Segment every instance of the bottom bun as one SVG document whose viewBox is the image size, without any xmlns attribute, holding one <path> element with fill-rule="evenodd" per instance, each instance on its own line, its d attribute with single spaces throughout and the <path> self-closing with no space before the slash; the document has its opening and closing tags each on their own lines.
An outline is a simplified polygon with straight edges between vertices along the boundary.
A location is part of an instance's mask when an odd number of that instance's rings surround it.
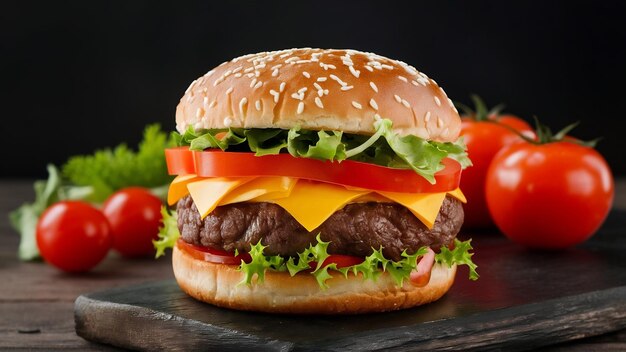
<svg viewBox="0 0 626 352">
<path fill-rule="evenodd" d="M 351 314 L 389 311 L 409 308 L 435 301 L 443 296 L 449 289 L 453 283 L 456 271 L 456 265 L 449 267 L 439 264 L 434 264 L 429 283 L 423 287 L 416 287 L 405 281 L 403 287 L 398 287 L 388 273 L 384 273 L 375 281 L 362 279 L 360 274 L 356 276 L 351 274 L 346 278 L 338 272 L 327 282 L 329 288 L 322 290 L 313 276 L 307 273 L 301 273 L 291 277 L 288 272 L 280 272 L 266 271 L 264 282 L 260 283 L 254 278 L 251 285 L 239 284 L 245 276 L 238 270 L 238 266 L 217 264 L 195 259 L 175 245 L 173 253 L 173 270 L 177 281 L 182 290 L 196 299 L 218 306 L 235 309 L 276 313 L 320 314 Z"/>
</svg>

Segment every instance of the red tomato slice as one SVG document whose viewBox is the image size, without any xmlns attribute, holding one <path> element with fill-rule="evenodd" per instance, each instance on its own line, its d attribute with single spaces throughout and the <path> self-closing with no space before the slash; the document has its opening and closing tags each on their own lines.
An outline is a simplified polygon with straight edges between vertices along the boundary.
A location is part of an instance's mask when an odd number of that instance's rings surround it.
<svg viewBox="0 0 626 352">
<path fill-rule="evenodd" d="M 236 256 L 232 253 L 220 250 L 192 245 L 185 242 L 180 238 L 177 242 L 178 248 L 183 250 L 196 259 L 218 264 L 233 265 L 240 265 L 242 260 L 245 262 L 251 262 L 251 257 L 247 252 Z"/>
<path fill-rule="evenodd" d="M 337 268 L 349 267 L 350 266 L 357 265 L 363 262 L 365 258 L 355 256 L 345 255 L 332 254 L 324 261 L 322 267 L 334 263 L 337 265 Z M 310 263 L 313 268 L 318 264 L 314 263 Z"/>
<path fill-rule="evenodd" d="M 460 163 L 448 158 L 443 160 L 444 169 L 436 173 L 435 177 L 436 183 L 432 184 L 412 170 L 390 168 L 351 160 L 345 160 L 340 163 L 306 158 L 296 158 L 288 154 L 269 155 L 258 157 L 253 153 L 239 152 L 207 151 L 189 151 L 187 147 L 167 149 L 165 152 L 169 173 L 180 175 L 194 173 L 201 177 L 239 177 L 262 176 L 284 176 L 381 191 L 413 193 L 431 193 L 451 191 L 459 187 L 461 172 Z"/>
</svg>

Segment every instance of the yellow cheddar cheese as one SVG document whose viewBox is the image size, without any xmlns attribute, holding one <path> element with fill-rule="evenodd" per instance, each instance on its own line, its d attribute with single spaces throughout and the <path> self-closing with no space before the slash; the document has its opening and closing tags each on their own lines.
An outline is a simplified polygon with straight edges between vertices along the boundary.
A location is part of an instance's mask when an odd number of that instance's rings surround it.
<svg viewBox="0 0 626 352">
<path fill-rule="evenodd" d="M 288 197 L 273 200 L 273 202 L 279 205 L 292 215 L 307 231 L 312 231 L 320 225 L 335 212 L 346 204 L 363 195 L 369 193 L 369 191 L 362 191 L 348 190 L 343 187 L 326 183 L 322 183 L 303 180 L 299 180 Z"/>
<path fill-rule="evenodd" d="M 251 180 L 253 178 L 206 178 L 199 181 L 191 182 L 186 185 L 200 214 L 202 219 L 205 217 L 218 206 L 221 200 L 230 192 L 239 186 Z"/>
<path fill-rule="evenodd" d="M 298 179 L 288 177 L 258 177 L 238 187 L 223 198 L 219 205 L 223 205 L 253 200 L 256 201 L 262 201 L 279 198 L 283 198 L 289 196 Z"/>
<path fill-rule="evenodd" d="M 169 205 L 172 205 L 178 202 L 178 201 L 189 193 L 187 186 L 190 182 L 193 182 L 202 179 L 194 174 L 190 174 L 188 175 L 180 175 L 175 178 L 171 183 L 168 190 L 167 200 Z"/>
<path fill-rule="evenodd" d="M 406 207 L 429 228 L 432 228 L 445 198 L 447 194 L 465 203 L 466 199 L 459 188 L 449 192 L 433 193 L 410 193 L 388 192 L 351 188 L 325 183 L 303 180 L 299 180 L 287 177 L 227 178 L 198 178 L 194 174 L 175 178 L 168 193 L 168 201 L 171 205 L 187 194 L 191 195 L 201 215 L 202 219 L 218 206 L 240 202 L 272 202 L 282 207 L 310 232 L 319 226 L 335 212 L 349 203 L 374 201 L 379 202 L 395 202 Z"/>
</svg>

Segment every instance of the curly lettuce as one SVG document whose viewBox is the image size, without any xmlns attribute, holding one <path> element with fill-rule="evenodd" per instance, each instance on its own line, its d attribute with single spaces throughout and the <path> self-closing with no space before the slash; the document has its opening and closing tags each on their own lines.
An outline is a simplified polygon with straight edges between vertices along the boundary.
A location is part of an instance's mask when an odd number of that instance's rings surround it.
<svg viewBox="0 0 626 352">
<path fill-rule="evenodd" d="M 313 244 L 295 256 L 286 258 L 279 255 L 267 255 L 263 253 L 266 247 L 259 242 L 252 245 L 248 253 L 251 259 L 249 262 L 241 261 L 239 269 L 244 275 L 240 285 L 252 285 L 256 277 L 256 284 L 264 283 L 266 271 L 287 272 L 292 276 L 305 271 L 313 276 L 322 290 L 329 288 L 327 281 L 333 277 L 333 272 L 346 277 L 351 274 L 356 275 L 362 274 L 363 280 L 376 280 L 386 271 L 398 286 L 402 286 L 405 281 L 409 280 L 411 272 L 417 268 L 418 260 L 427 253 L 427 247 L 422 247 L 412 254 L 408 254 L 406 250 L 401 254 L 402 259 L 398 261 L 389 260 L 383 256 L 382 248 L 376 249 L 359 264 L 341 268 L 337 268 L 336 263 L 324 264 L 325 260 L 331 255 L 326 251 L 330 242 L 323 242 L 318 234 L 316 238 L 317 242 Z M 479 277 L 476 271 L 477 266 L 472 261 L 471 240 L 463 241 L 455 240 L 455 245 L 453 250 L 443 246 L 435 257 L 435 261 L 449 266 L 455 265 L 467 265 L 470 269 L 469 278 L 476 281 Z M 163 208 L 163 225 L 160 230 L 159 239 L 153 242 L 157 251 L 157 257 L 163 255 L 165 249 L 173 247 L 180 235 L 176 223 L 176 212 L 169 213 Z"/>
<path fill-rule="evenodd" d="M 287 152 L 295 157 L 301 157 L 340 162 L 347 159 L 360 161 L 395 168 L 411 169 L 432 183 L 435 182 L 434 174 L 443 168 L 442 159 L 447 157 L 458 161 L 464 168 L 471 165 L 462 138 L 454 142 L 439 142 L 426 140 L 413 135 L 401 136 L 392 130 L 392 121 L 388 119 L 378 119 L 374 124 L 375 133 L 371 136 L 349 134 L 338 131 L 317 131 L 305 130 L 295 127 L 289 130 L 277 129 L 251 129 L 237 128 L 200 130 L 196 131 L 191 127 L 182 135 L 173 133 L 180 146 L 189 146 L 191 150 L 202 150 L 213 148 L 224 150 L 253 152 L 258 156 L 278 154 L 282 152 Z"/>
</svg>

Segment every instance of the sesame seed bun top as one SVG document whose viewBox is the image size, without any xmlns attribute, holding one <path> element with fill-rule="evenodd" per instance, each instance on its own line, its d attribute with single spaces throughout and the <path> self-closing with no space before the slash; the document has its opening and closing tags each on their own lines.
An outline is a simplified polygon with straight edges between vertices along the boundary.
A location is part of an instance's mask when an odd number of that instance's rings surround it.
<svg viewBox="0 0 626 352">
<path fill-rule="evenodd" d="M 411 134 L 428 140 L 455 141 L 459 135 L 461 122 L 457 111 L 450 100 L 436 82 L 407 64 L 374 54 L 350 50 L 330 50 L 303 48 L 246 55 L 222 64 L 191 83 L 178 105 L 176 113 L 177 130 L 182 133 L 191 125 L 194 129 L 235 127 L 254 128 L 278 128 L 289 129 L 299 125 L 302 129 L 323 130 L 337 130 L 349 133 L 372 134 L 375 118 L 380 117 L 392 120 L 395 131 L 403 135 Z"/>
</svg>

